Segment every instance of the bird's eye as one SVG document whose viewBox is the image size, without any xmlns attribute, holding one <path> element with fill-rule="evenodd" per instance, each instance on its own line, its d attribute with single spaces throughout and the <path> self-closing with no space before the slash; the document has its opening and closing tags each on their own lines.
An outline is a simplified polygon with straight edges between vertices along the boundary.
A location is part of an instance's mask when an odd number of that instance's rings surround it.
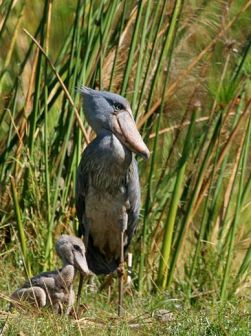
<svg viewBox="0 0 251 336">
<path fill-rule="evenodd" d="M 119 111 L 123 109 L 123 106 L 120 104 L 119 103 L 115 103 L 113 106 L 115 111 Z"/>
<path fill-rule="evenodd" d="M 82 251 L 79 245 L 73 245 L 74 249 L 79 252 L 83 252 Z"/>
</svg>

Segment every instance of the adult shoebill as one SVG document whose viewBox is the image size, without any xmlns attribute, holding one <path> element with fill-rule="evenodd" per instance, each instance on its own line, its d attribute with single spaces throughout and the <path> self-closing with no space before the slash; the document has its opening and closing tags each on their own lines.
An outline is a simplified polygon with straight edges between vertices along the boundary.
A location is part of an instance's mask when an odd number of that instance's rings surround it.
<svg viewBox="0 0 251 336">
<path fill-rule="evenodd" d="M 63 267 L 61 269 L 42 273 L 33 277 L 24 283 L 22 287 L 16 290 L 11 296 L 14 306 L 14 301 L 26 301 L 40 308 L 41 308 L 47 305 L 51 305 L 56 313 L 63 313 L 65 305 L 66 307 L 66 314 L 70 313 L 75 300 L 75 295 L 73 289 L 73 282 L 76 272 L 80 271 L 83 276 L 89 274 L 89 270 L 87 264 L 85 254 L 85 248 L 84 244 L 80 238 L 73 236 L 63 235 L 56 241 L 56 250 L 63 263 Z"/>
<path fill-rule="evenodd" d="M 119 306 L 118 311 L 120 315 L 122 303 L 122 279 L 124 255 L 129 245 L 135 230 L 140 208 L 140 188 L 137 164 L 134 154 L 138 154 L 147 159 L 150 154 L 137 129 L 128 101 L 120 95 L 104 91 L 97 91 L 83 86 L 80 90 L 83 97 L 83 104 L 85 116 L 89 124 L 95 132 L 97 136 L 84 150 L 78 169 L 76 192 L 76 205 L 79 222 L 79 232 L 80 236 L 84 235 L 85 243 L 87 251 L 86 256 L 89 269 L 97 275 L 113 273 L 117 268 L 119 279 Z M 83 278 L 80 278 L 78 301 L 80 296 Z"/>
</svg>

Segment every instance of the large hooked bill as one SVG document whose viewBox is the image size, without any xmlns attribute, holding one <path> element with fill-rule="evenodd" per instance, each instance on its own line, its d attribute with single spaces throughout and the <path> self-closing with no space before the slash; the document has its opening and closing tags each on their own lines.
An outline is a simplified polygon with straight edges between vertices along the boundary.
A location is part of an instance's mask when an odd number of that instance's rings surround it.
<svg viewBox="0 0 251 336">
<path fill-rule="evenodd" d="M 113 131 L 120 141 L 133 152 L 142 156 L 143 158 L 148 159 L 150 155 L 150 153 L 139 132 L 136 125 L 131 113 L 131 111 L 123 110 L 117 114 L 113 123 Z"/>
</svg>

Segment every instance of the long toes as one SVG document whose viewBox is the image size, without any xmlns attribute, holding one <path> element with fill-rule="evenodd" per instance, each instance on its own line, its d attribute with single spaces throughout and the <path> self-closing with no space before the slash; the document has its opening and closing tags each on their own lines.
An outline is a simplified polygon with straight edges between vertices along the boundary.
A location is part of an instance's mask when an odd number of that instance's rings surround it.
<svg viewBox="0 0 251 336">
<path fill-rule="evenodd" d="M 123 276 L 125 272 L 124 263 L 120 263 L 117 269 L 118 276 L 121 277 Z"/>
</svg>

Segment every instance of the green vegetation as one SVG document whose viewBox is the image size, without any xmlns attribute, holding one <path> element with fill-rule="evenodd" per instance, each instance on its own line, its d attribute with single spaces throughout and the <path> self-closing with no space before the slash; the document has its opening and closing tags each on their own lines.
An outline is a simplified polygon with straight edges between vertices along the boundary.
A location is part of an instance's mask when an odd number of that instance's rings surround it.
<svg viewBox="0 0 251 336">
<path fill-rule="evenodd" d="M 130 102 L 140 131 L 152 153 L 149 161 L 139 160 L 142 191 L 142 210 L 137 232 L 131 248 L 134 257 L 133 296 L 127 296 L 126 309 L 130 314 L 120 321 L 108 323 L 111 316 L 115 317 L 116 285 L 109 294 L 86 294 L 90 308 L 83 316 L 105 321 L 106 327 L 90 326 L 90 334 L 100 329 L 105 334 L 113 334 L 112 324 L 118 334 L 129 334 L 184 335 L 247 335 L 250 328 L 247 302 L 250 297 L 251 229 L 251 168 L 250 164 L 251 100 L 251 60 L 250 21 L 251 2 L 247 0 L 225 1 L 183 0 L 163 1 L 103 0 L 27 1 L 4 0 L 0 4 L 0 203 L 0 262 L 1 285 L 0 321 L 5 321 L 8 296 L 26 276 L 55 267 L 56 261 L 53 247 L 55 239 L 60 233 L 75 233 L 78 226 L 74 202 L 76 170 L 83 149 L 94 136 L 83 116 L 78 88 L 81 84 L 123 94 Z M 19 329 L 29 336 L 34 324 L 39 331 L 46 327 L 48 335 L 57 333 L 67 335 L 85 328 L 83 324 L 52 315 L 47 311 L 23 317 L 16 313 L 9 315 L 7 334 L 16 335 Z M 153 317 L 154 310 L 163 308 L 170 310 L 175 315 L 168 325 Z M 139 316 L 152 318 L 150 324 L 134 329 L 129 326 L 130 319 L 140 320 Z M 115 305 L 107 305 L 111 293 Z M 182 303 L 176 305 L 171 302 L 176 299 Z M 103 279 L 96 279 L 96 285 Z"/>
<path fill-rule="evenodd" d="M 10 336 L 19 335 L 33 336 L 36 329 L 36 334 L 52 336 L 57 335 L 85 335 L 90 336 L 94 334 L 101 335 L 136 335 L 145 336 L 149 335 L 164 336 L 182 336 L 189 335 L 196 336 L 200 335 L 225 336 L 237 336 L 250 335 L 250 329 L 251 321 L 250 312 L 244 307 L 242 302 L 236 302 L 228 303 L 223 307 L 213 304 L 209 306 L 206 302 L 198 309 L 193 309 L 183 306 L 182 302 L 178 300 L 173 300 L 164 296 L 144 296 L 144 298 L 140 298 L 136 295 L 132 298 L 126 300 L 126 305 L 128 309 L 126 317 L 118 318 L 114 313 L 115 300 L 112 305 L 107 302 L 107 296 L 98 293 L 94 301 L 92 296 L 87 297 L 89 311 L 84 314 L 83 319 L 77 320 L 52 314 L 51 311 L 45 309 L 41 312 L 35 312 L 23 314 L 14 313 L 10 315 L 7 323 L 8 327 L 4 335 Z M 1 319 L 6 319 L 6 314 L 0 314 Z"/>
</svg>

